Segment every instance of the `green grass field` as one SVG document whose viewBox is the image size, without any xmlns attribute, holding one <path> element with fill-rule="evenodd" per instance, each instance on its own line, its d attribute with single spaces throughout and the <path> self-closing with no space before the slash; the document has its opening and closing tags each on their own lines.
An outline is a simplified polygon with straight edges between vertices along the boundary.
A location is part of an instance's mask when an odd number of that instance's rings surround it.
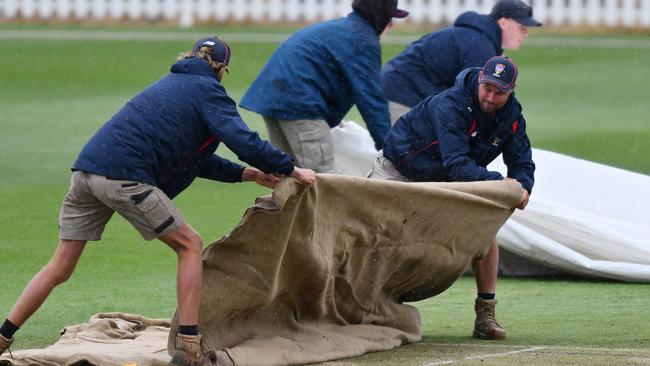
<svg viewBox="0 0 650 366">
<path fill-rule="evenodd" d="M 0 295 L 0 316 L 2 320 L 29 279 L 47 262 L 57 243 L 57 213 L 69 181 L 69 168 L 83 144 L 124 102 L 166 72 L 178 53 L 188 50 L 192 42 L 102 41 L 59 40 L 35 41 L 0 38 L 0 257 L 2 280 Z M 509 331 L 510 339 L 495 346 L 502 348 L 483 350 L 485 343 L 472 340 L 474 284 L 471 277 L 463 277 L 441 296 L 415 304 L 422 311 L 424 343 L 336 364 L 434 364 L 452 359 L 455 364 L 473 364 L 481 360 L 462 358 L 470 351 L 480 355 L 541 346 L 548 348 L 512 354 L 510 364 L 546 364 L 524 358 L 550 352 L 558 357 L 552 364 L 583 364 L 650 365 L 650 285 L 563 279 L 502 279 L 499 283 L 499 319 Z M 532 145 L 650 175 L 650 133 L 648 92 L 650 83 L 650 48 L 621 49 L 529 46 L 511 55 L 519 64 L 521 72 L 517 94 L 524 107 Z M 19 331 L 15 349 L 43 346 L 56 340 L 62 326 L 85 321 L 96 311 L 120 311 L 137 313 L 152 317 L 170 317 L 175 307 L 175 255 L 160 242 L 146 242 L 122 219 L 116 216 L 110 223 L 101 242 L 89 245 L 73 279 L 57 289 L 37 314 Z M 250 184 L 229 185 L 199 180 L 174 202 L 209 244 L 229 232 L 256 196 L 270 191 Z M 238 101 L 277 44 L 234 42 L 231 72 L 223 82 L 233 98 Z M 242 110 L 242 114 L 251 127 L 266 135 L 260 117 Z M 404 46 L 391 44 L 384 47 L 384 61 L 399 52 Z M 495 357 L 482 365 L 502 364 L 503 358 Z M 361 121 L 358 113 L 353 110 L 348 118 Z"/>
</svg>

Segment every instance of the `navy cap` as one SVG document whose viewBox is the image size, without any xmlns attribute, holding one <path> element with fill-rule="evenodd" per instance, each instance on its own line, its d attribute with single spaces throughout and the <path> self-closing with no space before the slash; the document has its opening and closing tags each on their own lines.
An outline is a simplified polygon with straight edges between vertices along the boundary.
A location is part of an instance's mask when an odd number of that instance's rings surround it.
<svg viewBox="0 0 650 366">
<path fill-rule="evenodd" d="M 533 14 L 533 8 L 520 0 L 500 0 L 492 8 L 490 15 L 493 19 L 510 18 L 515 20 L 524 26 L 533 27 L 541 26 L 543 24 L 532 18 Z"/>
<path fill-rule="evenodd" d="M 392 16 L 394 18 L 406 18 L 409 14 L 409 12 L 408 11 L 397 8 L 396 8 Z"/>
<path fill-rule="evenodd" d="M 503 56 L 495 56 L 487 61 L 482 70 L 482 74 L 479 80 L 479 84 L 488 83 L 495 85 L 503 92 L 508 92 L 515 89 L 518 70 L 516 65 L 510 58 Z"/>
<path fill-rule="evenodd" d="M 404 18 L 408 16 L 409 14 L 409 12 L 405 10 L 400 9 L 396 9 L 393 15 L 393 18 Z"/>
<path fill-rule="evenodd" d="M 200 39 L 196 41 L 192 50 L 193 52 L 197 52 L 201 47 L 206 46 L 212 49 L 210 56 L 213 61 L 218 63 L 222 63 L 228 65 L 230 60 L 231 54 L 230 46 L 226 43 L 217 37 L 213 36 Z"/>
</svg>

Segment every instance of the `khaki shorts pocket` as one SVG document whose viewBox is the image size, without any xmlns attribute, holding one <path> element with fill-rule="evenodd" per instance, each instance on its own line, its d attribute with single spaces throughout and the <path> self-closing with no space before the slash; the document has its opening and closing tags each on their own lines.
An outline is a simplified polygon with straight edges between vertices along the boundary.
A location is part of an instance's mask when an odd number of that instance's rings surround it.
<svg viewBox="0 0 650 366">
<path fill-rule="evenodd" d="M 316 129 L 316 130 L 299 133 L 300 144 L 302 155 L 302 159 L 298 159 L 302 166 L 302 167 L 312 169 L 317 171 L 321 171 L 323 166 L 329 163 L 330 160 L 333 160 L 333 148 L 329 134 L 330 133 L 328 129 Z"/>
<path fill-rule="evenodd" d="M 152 239 L 178 225 L 174 216 L 175 208 L 169 199 L 160 191 L 152 186 L 144 184 L 139 184 L 135 185 L 122 185 L 118 190 L 123 197 L 128 200 L 124 211 L 118 211 L 148 240 Z"/>
<path fill-rule="evenodd" d="M 130 196 L 131 201 L 135 204 L 138 209 L 143 212 L 147 212 L 154 208 L 158 201 L 155 194 L 153 190 L 147 190 L 141 193 L 135 194 Z"/>
<path fill-rule="evenodd" d="M 156 234 L 160 234 L 175 221 L 171 211 L 167 207 L 165 200 L 156 190 L 149 190 L 131 196 L 132 201 Z"/>
</svg>

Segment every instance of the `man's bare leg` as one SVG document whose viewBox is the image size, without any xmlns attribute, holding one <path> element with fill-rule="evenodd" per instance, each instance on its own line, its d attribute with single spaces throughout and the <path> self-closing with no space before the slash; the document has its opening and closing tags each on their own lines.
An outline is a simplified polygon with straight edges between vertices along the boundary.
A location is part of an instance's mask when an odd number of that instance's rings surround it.
<svg viewBox="0 0 650 366">
<path fill-rule="evenodd" d="M 473 261 L 472 266 L 474 274 L 478 293 L 490 293 L 494 294 L 496 290 L 497 277 L 499 260 L 499 249 L 495 238 L 491 244 L 486 256 L 480 260 Z"/>
<path fill-rule="evenodd" d="M 495 308 L 496 302 L 495 297 L 499 258 L 499 251 L 496 239 L 494 239 L 485 257 L 472 263 L 477 289 L 479 295 L 475 302 L 475 307 L 476 317 L 473 335 L 476 338 L 495 340 L 505 339 L 507 334 L 505 330 L 497 323 L 495 316 Z"/>
<path fill-rule="evenodd" d="M 81 255 L 85 247 L 86 241 L 66 240 L 60 240 L 57 249 L 49 263 L 42 268 L 32 279 L 25 288 L 7 317 L 15 326 L 20 326 L 35 313 L 47 298 L 55 287 L 68 280 L 74 271 Z"/>
<path fill-rule="evenodd" d="M 199 234 L 187 223 L 183 224 L 171 232 L 159 238 L 162 241 L 169 245 L 177 254 L 178 259 L 177 270 L 177 297 L 179 312 L 180 325 L 196 325 L 198 322 L 198 318 L 202 276 L 202 259 L 203 241 Z"/>
<path fill-rule="evenodd" d="M 74 271 L 81 255 L 85 247 L 86 241 L 60 240 L 57 249 L 48 264 L 43 267 L 32 279 L 25 288 L 13 307 L 5 321 L 0 328 L 0 355 L 9 348 L 13 341 L 13 335 L 39 308 L 44 302 L 56 286 L 68 280 Z"/>
<path fill-rule="evenodd" d="M 175 349 L 170 364 L 176 366 L 209 366 L 213 363 L 203 351 L 201 336 L 198 329 L 200 298 L 202 275 L 202 250 L 203 243 L 202 239 L 196 231 L 185 222 L 176 229 L 159 239 L 170 246 L 177 254 L 178 258 L 177 279 L 177 298 L 179 313 L 179 329 L 174 341 Z"/>
</svg>

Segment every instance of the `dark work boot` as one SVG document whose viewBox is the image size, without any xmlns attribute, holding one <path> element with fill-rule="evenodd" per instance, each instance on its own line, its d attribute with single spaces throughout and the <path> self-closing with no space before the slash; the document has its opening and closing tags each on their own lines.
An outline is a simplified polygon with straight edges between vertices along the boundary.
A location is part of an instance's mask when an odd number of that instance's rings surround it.
<svg viewBox="0 0 650 366">
<path fill-rule="evenodd" d="M 475 302 L 475 308 L 476 316 L 475 325 L 472 337 L 487 340 L 505 340 L 507 333 L 497 322 L 495 316 L 495 310 L 496 300 L 485 300 L 477 298 Z"/>
</svg>

